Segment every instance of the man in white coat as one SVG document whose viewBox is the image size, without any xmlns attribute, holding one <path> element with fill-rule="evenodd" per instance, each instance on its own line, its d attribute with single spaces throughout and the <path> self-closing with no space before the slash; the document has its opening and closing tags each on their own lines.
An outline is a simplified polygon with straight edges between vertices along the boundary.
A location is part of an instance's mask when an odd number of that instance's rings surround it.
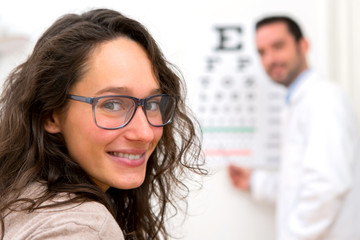
<svg viewBox="0 0 360 240">
<path fill-rule="evenodd" d="M 257 169 L 250 169 L 234 165 L 229 166 L 229 174 L 234 186 L 242 190 L 249 190 L 254 199 L 272 201 L 278 206 L 276 212 L 277 224 L 277 240 L 355 240 L 360 239 L 360 199 L 358 166 L 359 154 L 359 144 L 356 120 L 344 95 L 339 88 L 330 82 L 323 79 L 308 67 L 306 56 L 308 49 L 308 42 L 304 37 L 297 23 L 287 17 L 275 16 L 263 19 L 256 24 L 256 44 L 264 69 L 274 82 L 284 85 L 288 88 L 284 117 L 283 128 L 281 161 L 278 173 Z"/>
</svg>

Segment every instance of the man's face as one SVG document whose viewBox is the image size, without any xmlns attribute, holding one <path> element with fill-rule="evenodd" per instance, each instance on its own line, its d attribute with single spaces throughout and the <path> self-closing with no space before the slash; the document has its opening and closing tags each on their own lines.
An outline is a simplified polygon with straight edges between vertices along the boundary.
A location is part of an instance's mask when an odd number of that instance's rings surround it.
<svg viewBox="0 0 360 240">
<path fill-rule="evenodd" d="M 306 60 L 305 56 L 307 51 L 307 43 L 304 38 L 297 42 L 292 34 L 289 32 L 286 24 L 282 22 L 276 22 L 265 25 L 257 29 L 256 36 L 256 45 L 264 68 L 268 75 L 276 82 L 285 86 L 289 86 L 300 73 L 307 68 Z"/>
</svg>

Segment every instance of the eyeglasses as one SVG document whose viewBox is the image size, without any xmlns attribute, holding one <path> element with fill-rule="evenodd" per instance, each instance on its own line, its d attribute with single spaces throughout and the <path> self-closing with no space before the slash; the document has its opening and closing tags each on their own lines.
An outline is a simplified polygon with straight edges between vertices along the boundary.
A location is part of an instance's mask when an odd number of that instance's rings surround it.
<svg viewBox="0 0 360 240">
<path fill-rule="evenodd" d="M 153 95 L 143 99 L 139 99 L 134 97 L 122 95 L 114 95 L 94 97 L 93 98 L 74 95 L 67 95 L 70 99 L 91 104 L 95 123 L 100 128 L 110 130 L 120 129 L 126 126 L 132 119 L 139 106 L 141 106 L 149 124 L 155 127 L 162 127 L 172 122 L 177 106 L 177 98 L 167 94 L 161 94 L 157 95 Z"/>
</svg>

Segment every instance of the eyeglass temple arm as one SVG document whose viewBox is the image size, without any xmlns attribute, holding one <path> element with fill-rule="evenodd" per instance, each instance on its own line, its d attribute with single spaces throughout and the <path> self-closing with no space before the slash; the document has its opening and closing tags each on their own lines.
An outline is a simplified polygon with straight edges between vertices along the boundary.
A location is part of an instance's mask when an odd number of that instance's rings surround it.
<svg viewBox="0 0 360 240">
<path fill-rule="evenodd" d="M 94 100 L 93 98 L 84 97 L 82 96 L 72 95 L 68 95 L 69 98 L 74 100 L 87 103 L 92 104 Z"/>
</svg>

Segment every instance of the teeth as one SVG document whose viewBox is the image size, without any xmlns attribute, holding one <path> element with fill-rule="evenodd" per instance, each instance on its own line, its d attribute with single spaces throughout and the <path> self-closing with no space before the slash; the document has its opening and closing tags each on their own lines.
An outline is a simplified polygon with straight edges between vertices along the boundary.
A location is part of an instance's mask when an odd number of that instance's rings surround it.
<svg viewBox="0 0 360 240">
<path fill-rule="evenodd" d="M 131 160 L 139 159 L 141 156 L 141 154 L 130 154 L 115 152 L 110 152 L 110 154 L 115 156 L 123 158 L 127 158 Z"/>
</svg>

